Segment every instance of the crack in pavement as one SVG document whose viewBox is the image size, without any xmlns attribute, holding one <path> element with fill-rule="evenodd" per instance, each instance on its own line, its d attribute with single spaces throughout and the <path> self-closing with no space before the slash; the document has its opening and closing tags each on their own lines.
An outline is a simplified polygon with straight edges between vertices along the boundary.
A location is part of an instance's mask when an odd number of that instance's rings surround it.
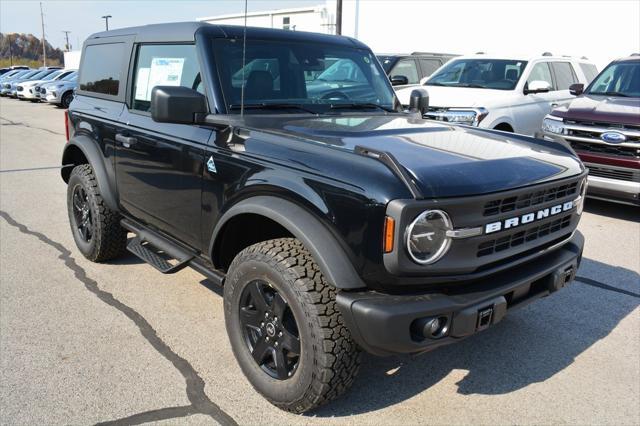
<svg viewBox="0 0 640 426">
<path fill-rule="evenodd" d="M 35 129 L 47 132 L 53 134 L 61 136 L 65 136 L 65 134 L 63 133 L 56 132 L 46 128 L 44 128 L 33 126 L 20 122 L 16 122 L 1 116 L 0 117 L 1 120 L 4 120 L 9 123 L 0 123 L 0 126 L 20 126 L 32 129 Z"/>
<path fill-rule="evenodd" d="M 235 421 L 219 407 L 211 401 L 204 391 L 205 383 L 188 361 L 178 355 L 160 338 L 155 330 L 147 320 L 132 308 L 119 301 L 110 293 L 100 289 L 97 282 L 87 276 L 86 272 L 75 260 L 71 255 L 71 251 L 59 243 L 39 232 L 31 230 L 26 226 L 18 222 L 9 214 L 0 209 L 0 217 L 23 234 L 34 236 L 43 243 L 51 247 L 61 254 L 57 257 L 64 261 L 65 266 L 73 272 L 75 277 L 92 293 L 103 302 L 119 311 L 133 321 L 149 344 L 173 365 L 182 375 L 186 382 L 186 392 L 191 405 L 187 406 L 162 408 L 132 415 L 124 418 L 101 423 L 105 425 L 133 425 L 148 422 L 199 414 L 207 414 L 222 425 L 238 425 Z"/>
</svg>

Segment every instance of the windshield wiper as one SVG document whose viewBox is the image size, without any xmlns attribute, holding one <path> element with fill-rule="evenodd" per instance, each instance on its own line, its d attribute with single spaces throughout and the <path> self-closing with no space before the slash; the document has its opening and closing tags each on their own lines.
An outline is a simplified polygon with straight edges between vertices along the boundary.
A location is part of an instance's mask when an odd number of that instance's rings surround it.
<svg viewBox="0 0 640 426">
<path fill-rule="evenodd" d="M 393 109 L 385 107 L 381 105 L 374 103 L 341 103 L 339 104 L 331 104 L 329 108 L 333 110 L 340 109 L 354 109 L 358 110 L 375 108 L 380 109 L 387 112 L 398 112 Z"/>
<path fill-rule="evenodd" d="M 281 103 L 254 103 L 250 104 L 244 104 L 244 109 L 255 110 L 278 110 L 295 109 L 306 112 L 312 114 L 317 114 L 317 112 L 310 109 L 306 108 L 299 104 Z M 241 104 L 233 104 L 228 106 L 230 110 L 237 110 L 241 109 Z"/>
<path fill-rule="evenodd" d="M 622 97 L 631 97 L 631 96 L 624 93 L 613 91 L 610 91 L 606 92 L 591 92 L 588 94 L 595 95 L 613 96 Z"/>
</svg>

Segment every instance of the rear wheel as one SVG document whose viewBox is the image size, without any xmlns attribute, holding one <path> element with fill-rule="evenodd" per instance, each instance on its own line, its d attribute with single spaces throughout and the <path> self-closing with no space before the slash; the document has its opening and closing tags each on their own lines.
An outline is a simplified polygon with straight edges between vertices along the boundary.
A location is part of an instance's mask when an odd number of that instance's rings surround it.
<svg viewBox="0 0 640 426">
<path fill-rule="evenodd" d="M 70 91 L 69 91 L 62 96 L 61 102 L 61 106 L 66 109 L 67 107 L 68 109 L 70 105 L 73 100 L 73 93 Z"/>
<path fill-rule="evenodd" d="M 286 411 L 301 413 L 311 410 L 341 395 L 351 386 L 359 368 L 360 352 L 350 335 L 335 304 L 335 289 L 327 283 L 311 256 L 297 239 L 283 238 L 259 243 L 247 248 L 237 255 L 230 267 L 224 287 L 225 321 L 233 351 L 245 375 L 257 391 L 273 404 Z"/>
<path fill-rule="evenodd" d="M 75 167 L 72 171 L 69 179 L 67 191 L 67 204 L 69 220 L 74 239 L 79 250 L 88 259 L 95 262 L 102 262 L 119 256 L 125 251 L 127 234 L 126 230 L 120 226 L 120 214 L 111 210 L 104 202 L 100 194 L 96 180 L 90 165 L 84 164 Z"/>
</svg>

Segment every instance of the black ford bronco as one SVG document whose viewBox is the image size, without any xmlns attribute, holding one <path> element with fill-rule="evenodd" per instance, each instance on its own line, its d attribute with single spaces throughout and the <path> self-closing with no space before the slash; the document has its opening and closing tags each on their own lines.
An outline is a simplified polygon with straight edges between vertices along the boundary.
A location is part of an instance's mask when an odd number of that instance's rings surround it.
<svg viewBox="0 0 640 426">
<path fill-rule="evenodd" d="M 77 95 L 66 115 L 67 140 L 62 159 L 70 225 L 79 250 L 89 260 L 103 262 L 130 251 L 163 273 L 172 273 L 189 266 L 224 288 L 225 321 L 231 347 L 246 377 L 261 394 L 281 409 L 302 413 L 338 396 L 351 386 L 358 369 L 361 349 L 377 355 L 424 352 L 465 338 L 499 322 L 509 310 L 555 292 L 573 279 L 580 262 L 584 239 L 576 229 L 582 211 L 586 171 L 578 157 L 563 145 L 502 132 L 422 120 L 429 98 L 418 90 L 412 95 L 411 110 L 403 111 L 379 62 L 367 46 L 351 38 L 296 32 L 182 22 L 121 29 L 92 35 L 83 46 Z"/>
</svg>

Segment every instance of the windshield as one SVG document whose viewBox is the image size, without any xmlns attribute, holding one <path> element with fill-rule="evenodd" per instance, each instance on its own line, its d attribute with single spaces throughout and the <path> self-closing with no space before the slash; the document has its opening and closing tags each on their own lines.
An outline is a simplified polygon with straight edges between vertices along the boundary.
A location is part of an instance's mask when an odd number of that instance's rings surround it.
<svg viewBox="0 0 640 426">
<path fill-rule="evenodd" d="M 28 74 L 20 78 L 23 78 L 21 79 L 37 80 L 41 77 L 45 75 L 49 71 L 36 71 L 31 74 Z"/>
<path fill-rule="evenodd" d="M 26 78 L 30 77 L 35 74 L 39 72 L 38 71 L 30 70 L 31 71 L 26 71 L 22 73 L 16 75 L 17 78 Z"/>
<path fill-rule="evenodd" d="M 338 46 L 332 44 L 247 40 L 246 46 L 245 65 L 243 69 L 243 42 L 238 39 L 216 39 L 213 44 L 215 57 L 225 59 L 216 62 L 224 99 L 230 113 L 239 113 L 243 88 L 246 113 L 276 112 L 284 108 L 315 113 L 323 113 L 335 109 L 351 109 L 358 110 L 366 108 L 392 110 L 394 102 L 394 94 L 375 56 L 369 50 Z"/>
<path fill-rule="evenodd" d="M 640 61 L 629 61 L 610 64 L 591 84 L 586 93 L 594 95 L 602 95 L 632 97 L 640 97 Z"/>
<path fill-rule="evenodd" d="M 44 81 L 48 81 L 51 80 L 60 75 L 63 71 L 61 70 L 53 72 L 52 73 L 41 79 Z"/>
<path fill-rule="evenodd" d="M 72 81 L 77 79 L 77 71 L 73 71 L 61 79 L 59 80 L 64 81 Z"/>
<path fill-rule="evenodd" d="M 449 62 L 444 66 L 426 82 L 426 85 L 457 87 L 469 87 L 486 89 L 509 90 L 513 90 L 520 78 L 527 63 L 526 61 L 516 60 L 486 59 L 457 59 Z"/>
</svg>

